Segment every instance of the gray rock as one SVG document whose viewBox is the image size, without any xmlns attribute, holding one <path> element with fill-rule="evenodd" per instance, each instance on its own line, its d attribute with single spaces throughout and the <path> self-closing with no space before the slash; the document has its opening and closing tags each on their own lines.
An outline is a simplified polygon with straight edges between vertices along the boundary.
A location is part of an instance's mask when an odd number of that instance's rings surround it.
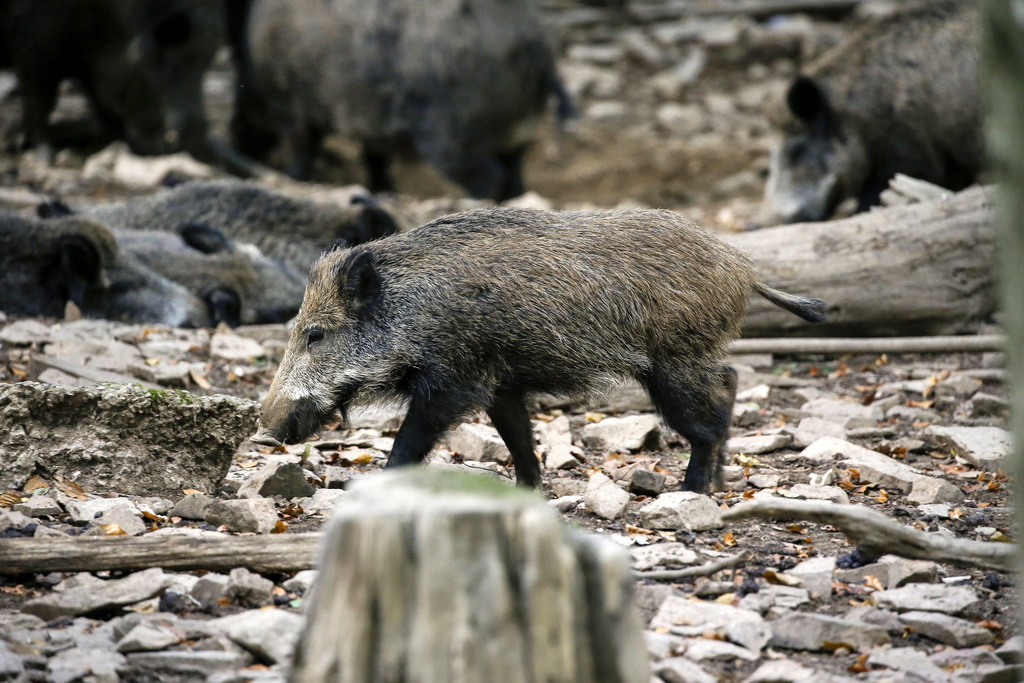
<svg viewBox="0 0 1024 683">
<path fill-rule="evenodd" d="M 23 481 L 42 466 L 55 477 L 68 476 L 88 490 L 115 490 L 123 494 L 172 496 L 184 488 L 212 491 L 217 490 L 229 467 L 238 444 L 256 428 L 259 404 L 228 396 L 201 397 L 183 392 L 147 390 L 132 384 L 68 387 L 27 382 L 0 386 L 0 481 Z"/>
<path fill-rule="evenodd" d="M 759 489 L 769 489 L 779 486 L 780 480 L 780 475 L 776 474 L 755 474 L 748 477 L 747 482 L 751 487 Z"/>
<path fill-rule="evenodd" d="M 189 381 L 191 368 L 201 369 L 203 364 L 193 364 L 163 360 L 158 358 L 159 363 L 153 364 L 142 362 L 133 363 L 127 367 L 127 372 L 141 380 L 163 386 L 185 389 Z"/>
<path fill-rule="evenodd" d="M 792 445 L 799 448 L 805 448 L 821 437 L 830 437 L 844 439 L 846 435 L 846 430 L 842 424 L 815 416 L 802 419 L 792 434 L 793 438 Z"/>
<path fill-rule="evenodd" d="M 60 515 L 63 511 L 59 504 L 53 498 L 43 495 L 35 495 L 22 502 L 13 505 L 12 510 L 30 517 L 36 518 Z"/>
<path fill-rule="evenodd" d="M 450 450 L 463 456 L 463 460 L 470 461 L 494 462 L 508 465 L 511 461 L 511 456 L 503 441 L 494 428 L 486 425 L 474 423 L 463 423 L 444 437 L 444 442 Z"/>
<path fill-rule="evenodd" d="M 880 666 L 899 671 L 911 673 L 929 682 L 939 683 L 952 680 L 950 675 L 930 661 L 927 655 L 909 647 L 893 647 L 885 646 L 872 650 L 867 661 L 868 666 Z"/>
<path fill-rule="evenodd" d="M 15 346 L 22 346 L 36 343 L 40 344 L 50 342 L 53 337 L 50 327 L 36 320 L 26 319 L 11 323 L 0 330 L 0 343 L 9 344 Z"/>
<path fill-rule="evenodd" d="M 588 510 L 602 518 L 612 520 L 617 519 L 623 515 L 630 499 L 630 494 L 614 483 L 610 478 L 598 472 L 591 477 L 584 495 L 584 501 Z"/>
<path fill-rule="evenodd" d="M 64 616 L 77 616 L 137 603 L 161 594 L 172 578 L 158 568 L 151 568 L 130 575 L 121 579 L 103 581 L 69 589 L 59 593 L 53 593 L 28 601 L 22 605 L 22 611 L 49 620 Z"/>
<path fill-rule="evenodd" d="M 805 560 L 786 572 L 790 576 L 800 579 L 802 587 L 808 590 L 812 598 L 819 599 L 831 595 L 832 589 L 832 579 L 836 564 L 835 558 L 829 557 L 816 557 Z"/>
<path fill-rule="evenodd" d="M 666 633 L 662 633 L 646 630 L 643 634 L 647 650 L 653 659 L 657 660 L 664 659 L 680 654 L 685 648 L 685 639 L 679 636 Z"/>
<path fill-rule="evenodd" d="M 238 567 L 230 570 L 227 594 L 234 602 L 245 607 L 260 607 L 273 604 L 273 595 L 274 583 L 267 579 L 242 567 Z"/>
<path fill-rule="evenodd" d="M 126 374 L 130 366 L 143 360 L 137 347 L 117 341 L 108 337 L 101 336 L 94 338 L 73 338 L 59 339 L 47 345 L 44 350 L 45 355 L 93 368 Z"/>
<path fill-rule="evenodd" d="M 544 463 L 547 468 L 556 470 L 563 469 L 574 469 L 580 465 L 577 455 L 582 455 L 582 450 L 574 446 L 568 445 L 556 445 L 548 448 L 544 458 Z"/>
<path fill-rule="evenodd" d="M 226 636 L 222 635 L 218 635 L 201 639 L 192 646 L 192 651 L 213 651 L 222 652 L 247 653 L 245 649 Z"/>
<path fill-rule="evenodd" d="M 761 411 L 760 406 L 756 403 L 749 402 L 747 403 L 738 402 L 734 404 L 732 412 L 732 421 L 734 425 L 743 428 L 749 428 L 758 424 L 761 420 Z"/>
<path fill-rule="evenodd" d="M 141 517 L 133 512 L 134 507 L 127 504 L 109 509 L 93 520 L 94 528 L 87 531 L 84 535 L 91 536 L 106 535 L 112 525 L 118 527 L 128 536 L 138 536 L 146 533 L 146 526 Z"/>
<path fill-rule="evenodd" d="M 556 497 L 561 497 L 578 495 L 583 496 L 589 482 L 590 481 L 582 479 L 575 479 L 563 477 L 559 477 L 551 480 L 550 485 L 551 494 Z"/>
<path fill-rule="evenodd" d="M 727 440 L 726 449 L 728 453 L 742 453 L 752 455 L 773 452 L 785 447 L 791 442 L 792 437 L 786 434 L 779 434 L 758 436 L 736 437 Z"/>
<path fill-rule="evenodd" d="M 252 664 L 254 658 L 246 653 L 221 651 L 206 651 L 187 650 L 183 651 L 149 652 L 132 653 L 127 656 L 127 664 L 133 668 L 181 675 L 192 674 L 205 676 L 222 671 L 233 671 Z"/>
<path fill-rule="evenodd" d="M 0 532 L 10 529 L 22 530 L 31 525 L 37 525 L 39 521 L 18 511 L 7 510 L 0 507 Z"/>
<path fill-rule="evenodd" d="M 586 447 L 606 451 L 633 451 L 658 448 L 661 437 L 661 422 L 658 417 L 649 414 L 623 417 L 609 417 L 600 422 L 585 425 L 580 434 Z"/>
<path fill-rule="evenodd" d="M 673 568 L 695 564 L 698 560 L 696 553 L 685 544 L 673 542 L 659 543 L 646 546 L 637 546 L 630 549 L 633 569 L 637 571 L 645 571 L 656 567 Z"/>
<path fill-rule="evenodd" d="M 751 593 L 745 596 L 740 600 L 739 607 L 743 609 L 755 611 L 763 615 L 773 608 L 780 610 L 791 610 L 810 602 L 810 594 L 807 589 L 787 586 L 777 586 L 773 585 L 765 587 L 756 593 Z"/>
<path fill-rule="evenodd" d="M 911 490 L 915 480 L 923 475 L 920 471 L 879 453 L 842 440 L 830 437 L 822 437 L 800 452 L 800 457 L 816 462 L 831 463 L 840 455 L 844 465 L 856 467 L 861 473 L 861 480 L 871 482 L 888 489 L 895 489 L 906 492 Z"/>
<path fill-rule="evenodd" d="M 680 491 L 662 494 L 642 507 L 639 512 L 643 527 L 657 529 L 700 531 L 722 528 L 721 511 L 715 503 L 707 496 L 691 492 Z"/>
<path fill-rule="evenodd" d="M 916 407 L 901 405 L 896 405 L 886 411 L 885 416 L 888 420 L 897 420 L 909 423 L 925 422 L 933 424 L 939 422 L 942 418 L 940 414 L 933 410 Z"/>
<path fill-rule="evenodd" d="M 184 639 L 184 632 L 168 626 L 156 623 L 140 623 L 125 634 L 117 643 L 116 650 L 122 653 L 163 650 L 179 643 Z"/>
<path fill-rule="evenodd" d="M 148 511 L 157 515 L 166 516 L 174 505 L 172 501 L 166 498 L 149 496 L 147 497 L 134 497 L 132 500 L 137 509 L 141 512 Z"/>
<path fill-rule="evenodd" d="M 884 418 L 883 412 L 879 407 L 871 405 L 867 406 L 855 402 L 831 398 L 818 398 L 807 402 L 801 406 L 801 412 L 840 424 L 847 429 L 862 427 L 874 427 L 876 423 Z"/>
<path fill-rule="evenodd" d="M 24 665 L 21 658 L 2 640 L 0 640 L 0 680 L 7 681 L 20 680 L 20 676 L 24 671 Z"/>
<path fill-rule="evenodd" d="M 68 500 L 65 506 L 71 521 L 80 524 L 90 523 L 100 516 L 112 510 L 119 509 L 126 509 L 135 514 L 139 513 L 133 502 L 124 498 L 99 498 L 86 500 Z"/>
<path fill-rule="evenodd" d="M 748 678 L 744 679 L 744 683 L 795 683 L 802 681 L 810 682 L 820 680 L 820 674 L 813 669 L 808 668 L 795 661 L 786 659 L 765 662 L 754 671 Z"/>
<path fill-rule="evenodd" d="M 930 611 L 958 615 L 969 613 L 976 609 L 980 602 L 973 588 L 966 586 L 952 586 L 940 583 L 938 584 L 916 584 L 874 593 L 872 597 L 876 606 L 901 612 L 918 611 Z"/>
<path fill-rule="evenodd" d="M 37 381 L 44 383 L 66 386 L 83 386 L 93 383 L 89 381 L 69 374 L 53 368 L 48 368 L 38 375 Z"/>
<path fill-rule="evenodd" d="M 1024 635 L 1016 635 L 1006 640 L 996 651 L 996 655 L 1004 662 L 1010 664 L 1017 664 L 1024 663 Z"/>
<path fill-rule="evenodd" d="M 697 664 L 686 657 L 673 657 L 656 663 L 654 669 L 658 678 L 666 683 L 716 683 L 718 678 L 708 673 Z"/>
<path fill-rule="evenodd" d="M 572 438 L 569 420 L 564 414 L 548 422 L 540 421 L 534 421 L 534 430 L 538 440 L 541 444 L 550 448 L 557 446 L 572 446 Z"/>
<path fill-rule="evenodd" d="M 644 469 L 636 469 L 631 473 L 629 483 L 629 490 L 635 494 L 647 496 L 657 496 L 664 491 L 666 482 L 666 476 L 662 473 Z"/>
<path fill-rule="evenodd" d="M 911 560 L 891 555 L 882 556 L 877 562 L 852 569 L 838 570 L 835 574 L 835 579 L 848 583 L 857 583 L 865 579 L 869 576 L 874 576 L 887 588 L 897 588 L 912 583 L 934 583 L 938 578 L 938 566 L 933 562 L 917 560 Z"/>
<path fill-rule="evenodd" d="M 1009 402 L 1000 397 L 983 392 L 979 392 L 972 397 L 968 404 L 968 410 L 972 417 L 1004 417 L 1008 415 L 1010 406 Z"/>
<path fill-rule="evenodd" d="M 47 683 L 71 683 L 75 681 L 85 680 L 94 683 L 116 683 L 119 679 L 118 670 L 126 664 L 126 658 L 119 653 L 106 649 L 72 647 L 57 653 L 46 662 Z"/>
<path fill-rule="evenodd" d="M 210 340 L 210 355 L 214 358 L 218 358 L 231 361 L 248 361 L 254 358 L 264 356 L 265 352 L 261 344 L 252 339 L 247 338 L 231 333 L 215 333 Z"/>
<path fill-rule="evenodd" d="M 776 492 L 781 497 L 812 500 L 824 500 L 839 504 L 849 504 L 849 497 L 843 489 L 837 486 L 821 486 L 806 484 L 796 484 L 786 489 L 780 489 Z"/>
<path fill-rule="evenodd" d="M 989 645 L 965 649 L 945 649 L 937 652 L 928 658 L 938 666 L 945 668 L 949 667 L 953 668 L 964 667 L 961 671 L 968 668 L 998 666 L 1002 664 L 1002 660 L 995 654 Z"/>
<path fill-rule="evenodd" d="M 882 627 L 892 636 L 904 636 L 904 631 L 903 624 L 898 615 L 893 612 L 886 610 L 880 610 L 868 605 L 862 605 L 849 610 L 844 617 L 844 619 L 857 621 Z"/>
<path fill-rule="evenodd" d="M 580 495 L 573 495 L 569 496 L 565 496 L 553 499 L 548 501 L 548 504 L 563 514 L 571 512 L 579 507 L 579 505 L 583 503 L 584 497 Z"/>
<path fill-rule="evenodd" d="M 330 516 L 334 511 L 340 501 L 344 499 L 348 491 L 341 489 L 317 489 L 307 503 L 303 501 L 303 508 L 308 515 Z"/>
<path fill-rule="evenodd" d="M 228 587 L 230 583 L 230 578 L 225 575 L 217 573 L 208 573 L 198 578 L 199 579 L 192 588 L 190 592 L 191 597 L 197 601 L 200 605 L 215 605 L 222 599 L 228 599 Z"/>
<path fill-rule="evenodd" d="M 907 497 L 908 502 L 918 505 L 940 503 L 959 504 L 965 500 L 965 494 L 956 486 L 938 477 L 920 476 L 913 480 L 910 492 Z"/>
<path fill-rule="evenodd" d="M 302 570 L 297 573 L 291 578 L 281 583 L 284 589 L 301 595 L 309 591 L 316 579 L 317 575 L 317 570 Z"/>
<path fill-rule="evenodd" d="M 303 497 L 311 496 L 316 490 L 306 479 L 301 465 L 294 462 L 286 462 L 279 459 L 274 459 L 263 467 L 242 484 L 237 493 L 239 498 L 257 498 L 261 497 L 272 498 L 279 496 L 286 500 Z"/>
<path fill-rule="evenodd" d="M 913 628 L 915 632 L 956 648 L 965 648 L 988 644 L 994 642 L 994 636 L 989 630 L 972 622 L 945 614 L 937 612 L 912 611 L 901 614 L 899 618 L 906 624 Z"/>
<path fill-rule="evenodd" d="M 885 629 L 881 627 L 819 614 L 799 612 L 789 612 L 771 623 L 772 635 L 770 646 L 787 649 L 816 651 L 834 649 L 838 644 L 860 652 L 866 652 L 877 646 L 890 643 L 890 638 Z"/>
<path fill-rule="evenodd" d="M 718 640 L 702 638 L 688 638 L 685 642 L 685 657 L 690 660 L 701 661 L 732 661 L 737 660 L 754 661 L 758 659 L 758 653 L 738 645 Z"/>
<path fill-rule="evenodd" d="M 925 430 L 925 434 L 940 444 L 954 450 L 958 456 L 962 457 L 975 466 L 993 470 L 1003 467 L 1005 459 L 1010 452 L 1011 447 L 1009 434 L 1006 430 L 995 427 L 977 427 L 943 426 L 933 425 Z"/>
<path fill-rule="evenodd" d="M 651 630 L 665 629 L 669 632 L 688 637 L 699 636 L 712 631 L 749 650 L 759 652 L 768 642 L 771 637 L 772 629 L 757 613 L 728 605 L 712 602 L 696 601 L 677 596 L 668 596 L 650 623 Z"/>
<path fill-rule="evenodd" d="M 265 498 L 255 498 L 237 500 L 215 501 L 207 507 L 205 518 L 206 522 L 216 527 L 223 525 L 228 531 L 237 532 L 252 532 L 262 534 L 271 533 L 278 520 L 277 511 L 272 500 Z"/>
<path fill-rule="evenodd" d="M 213 499 L 205 494 L 199 492 L 195 492 L 187 495 L 176 503 L 171 509 L 168 514 L 172 516 L 180 517 L 184 519 L 201 520 L 205 519 L 206 511 Z"/>
<path fill-rule="evenodd" d="M 634 588 L 634 601 L 641 616 L 642 623 L 646 625 L 651 621 L 660 609 L 665 600 L 672 596 L 680 596 L 681 592 L 669 585 L 654 583 L 644 584 L 639 582 Z M 681 649 L 672 654 L 682 653 Z M 682 637 L 672 635 L 673 639 Z"/>
<path fill-rule="evenodd" d="M 303 618 L 296 614 L 278 609 L 249 610 L 238 614 L 211 620 L 207 625 L 213 635 L 225 635 L 254 654 L 263 662 L 272 663 L 286 662 L 290 660 L 294 646 L 304 622 Z"/>
<path fill-rule="evenodd" d="M 953 373 L 946 379 L 938 383 L 934 388 L 934 394 L 937 396 L 953 396 L 961 398 L 966 398 L 973 395 L 982 388 L 983 384 L 979 379 L 974 378 L 962 373 Z"/>
</svg>

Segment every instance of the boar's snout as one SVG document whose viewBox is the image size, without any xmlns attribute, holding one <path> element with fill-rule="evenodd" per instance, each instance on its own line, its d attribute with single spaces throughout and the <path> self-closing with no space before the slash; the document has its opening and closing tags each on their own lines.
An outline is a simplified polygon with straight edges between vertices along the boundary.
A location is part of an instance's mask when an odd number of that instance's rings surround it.
<svg viewBox="0 0 1024 683">
<path fill-rule="evenodd" d="M 309 398 L 290 399 L 275 391 L 273 386 L 263 406 L 258 432 L 249 440 L 263 445 L 278 446 L 284 443 L 298 443 L 311 436 L 330 415 L 318 409 L 314 401 Z"/>
</svg>

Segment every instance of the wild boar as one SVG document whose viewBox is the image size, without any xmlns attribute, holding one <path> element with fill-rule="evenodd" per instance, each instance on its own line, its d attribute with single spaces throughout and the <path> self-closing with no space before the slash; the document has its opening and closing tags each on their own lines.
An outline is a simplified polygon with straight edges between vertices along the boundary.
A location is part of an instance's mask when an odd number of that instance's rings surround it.
<svg viewBox="0 0 1024 683">
<path fill-rule="evenodd" d="M 112 233 L 98 222 L 82 217 L 72 216 L 43 221 L 33 220 L 11 212 L 0 212 L 0 309 L 12 315 L 62 318 L 68 301 L 74 302 L 85 316 L 130 322 L 161 323 L 176 326 L 208 327 L 210 322 L 202 302 L 182 287 L 150 270 L 119 248 Z"/>
<path fill-rule="evenodd" d="M 25 145 L 41 149 L 46 156 L 52 155 L 54 143 L 49 119 L 56 103 L 62 80 L 78 79 L 99 121 L 111 137 L 125 139 L 137 154 L 158 154 L 186 150 L 205 160 L 210 160 L 202 92 L 202 79 L 223 39 L 224 11 L 220 2 L 212 0 L 67 0 L 44 8 L 34 0 L 0 0 L 0 43 L 6 44 L 9 60 L 17 74 L 22 99 Z"/>
<path fill-rule="evenodd" d="M 236 113 L 235 129 L 254 131 L 262 142 L 248 148 L 251 153 L 275 138 L 281 141 L 289 175 L 305 179 L 325 135 L 333 132 L 361 141 L 371 192 L 394 190 L 389 168 L 391 156 L 411 149 L 474 196 L 500 201 L 523 193 L 522 160 L 553 92 L 565 95 L 556 73 L 554 53 L 533 0 L 438 0 L 429 3 L 406 0 L 254 0 L 249 10 L 245 42 L 248 86 L 260 94 L 255 114 L 243 109 Z M 567 99 L 561 96 L 560 111 L 567 111 Z M 266 135 L 272 125 L 278 133 Z"/>
<path fill-rule="evenodd" d="M 871 23 L 803 69 L 787 89 L 784 106 L 770 113 L 781 135 L 781 143 L 773 148 L 763 207 L 758 222 L 764 225 L 828 219 L 843 200 L 854 198 L 860 211 L 879 203 L 881 194 L 897 171 L 957 191 L 975 182 L 984 162 L 979 87 L 980 18 L 976 1 L 936 0 L 914 5 Z"/>
<path fill-rule="evenodd" d="M 736 386 L 735 372 L 722 362 L 728 343 L 738 335 L 752 291 L 809 321 L 824 320 L 825 303 L 773 290 L 761 281 L 748 257 L 671 212 L 650 210 L 558 213 L 496 207 L 444 217 L 409 232 L 380 241 L 328 253 L 315 264 L 284 358 L 264 403 L 257 443 L 270 444 L 303 440 L 337 409 L 343 413 L 355 401 L 406 400 L 409 411 L 396 437 L 388 467 L 422 462 L 440 435 L 460 419 L 483 407 L 510 450 L 519 484 L 537 487 L 540 477 L 525 400 L 535 393 L 578 395 L 596 391 L 619 377 L 639 379 L 669 426 L 690 440 L 692 453 L 683 488 L 706 492 L 714 480 L 718 486 Z"/>
<path fill-rule="evenodd" d="M 278 260 L 290 272 L 290 276 L 302 281 L 314 261 L 327 249 L 337 244 L 354 245 L 389 235 L 399 229 L 393 217 L 370 197 L 357 198 L 350 207 L 298 199 L 267 189 L 257 184 L 239 180 L 192 181 L 154 195 L 122 203 L 75 207 L 76 211 L 92 217 L 113 228 L 175 232 L 187 225 L 205 225 L 235 240 L 256 245 L 265 256 Z"/>
<path fill-rule="evenodd" d="M 115 230 L 115 236 L 121 248 L 132 254 L 147 267 L 186 288 L 206 304 L 213 326 L 223 322 L 232 327 L 247 324 L 281 323 L 290 320 L 297 312 L 303 297 L 304 281 L 278 262 L 265 256 L 253 245 L 236 243 L 215 229 L 201 224 L 187 224 L 178 228 L 177 233 L 135 230 Z"/>
</svg>

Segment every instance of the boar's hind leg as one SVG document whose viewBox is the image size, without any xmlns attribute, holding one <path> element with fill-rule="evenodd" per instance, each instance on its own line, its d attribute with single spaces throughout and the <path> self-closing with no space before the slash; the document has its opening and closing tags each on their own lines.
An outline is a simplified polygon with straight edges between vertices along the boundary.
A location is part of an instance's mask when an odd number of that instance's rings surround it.
<svg viewBox="0 0 1024 683">
<path fill-rule="evenodd" d="M 683 490 L 705 493 L 710 492 L 712 483 L 721 486 L 724 443 L 727 437 L 736 386 L 735 372 L 729 367 L 718 364 L 700 367 L 689 367 L 680 361 L 657 362 L 649 375 L 640 379 L 648 391 L 652 401 L 668 425 L 687 439 L 691 446 L 691 455 L 683 484 Z"/>
<path fill-rule="evenodd" d="M 459 418 L 482 404 L 485 400 L 480 394 L 470 391 L 445 391 L 435 390 L 415 393 L 411 398 L 408 412 L 396 436 L 386 468 L 422 463 L 441 435 Z"/>
<path fill-rule="evenodd" d="M 538 488 L 542 482 L 539 464 L 534 452 L 533 444 L 532 425 L 522 395 L 508 394 L 499 392 L 487 412 L 490 419 L 511 453 L 517 478 L 517 485 Z"/>
</svg>

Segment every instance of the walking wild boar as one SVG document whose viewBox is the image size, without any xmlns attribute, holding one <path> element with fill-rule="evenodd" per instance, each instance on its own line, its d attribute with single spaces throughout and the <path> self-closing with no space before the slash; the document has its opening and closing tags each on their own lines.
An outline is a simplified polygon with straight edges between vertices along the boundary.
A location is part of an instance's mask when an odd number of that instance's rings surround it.
<svg viewBox="0 0 1024 683">
<path fill-rule="evenodd" d="M 133 257 L 119 248 L 111 232 L 101 224 L 87 218 L 72 216 L 43 221 L 32 220 L 11 212 L 0 212 L 0 309 L 10 314 L 24 316 L 63 317 L 67 301 L 75 302 L 85 316 L 130 322 L 160 323 L 177 326 L 207 327 L 210 322 L 203 303 L 180 286 L 146 268 Z"/>
<path fill-rule="evenodd" d="M 0 0 L 0 44 L 6 45 L 8 61 L 15 69 L 22 99 L 25 145 L 52 154 L 54 142 L 49 122 L 63 79 L 78 79 L 107 135 L 125 139 L 137 154 L 160 154 L 184 149 L 205 160 L 213 160 L 208 145 L 202 90 L 202 79 L 223 39 L 224 10 L 218 0 L 63 0 L 58 3 L 41 3 L 36 0 Z"/>
<path fill-rule="evenodd" d="M 690 441 L 692 453 L 683 488 L 698 492 L 720 484 L 721 462 L 736 386 L 736 373 L 722 361 L 728 343 L 738 335 L 752 291 L 809 321 L 824 320 L 825 303 L 784 293 L 764 285 L 747 256 L 669 211 L 560 213 L 496 207 L 449 216 L 385 240 L 328 253 L 315 263 L 284 359 L 264 403 L 257 443 L 295 442 L 310 436 L 327 417 L 357 401 L 407 400 L 409 411 L 396 437 L 388 466 L 422 462 L 440 435 L 461 418 L 483 407 L 510 450 L 519 484 L 538 487 L 540 478 L 525 400 L 534 393 L 572 395 L 598 391 L 610 380 L 629 376 L 642 382 L 667 423 Z"/>
<path fill-rule="evenodd" d="M 979 85 L 980 20 L 977 2 L 972 0 L 933 0 L 913 5 L 868 25 L 806 67 L 787 89 L 784 107 L 772 114 L 782 139 L 773 151 L 760 221 L 764 225 L 828 219 L 841 202 L 852 197 L 861 211 L 879 203 L 881 194 L 897 171 L 957 191 L 974 182 L 982 166 L 983 154 Z"/>
<path fill-rule="evenodd" d="M 552 94 L 563 93 L 555 70 L 555 58 L 534 0 L 373 0 L 253 0 L 243 47 L 250 51 L 243 70 L 259 93 L 257 115 L 266 120 L 245 122 L 236 113 L 235 130 L 248 130 L 264 140 L 271 121 L 283 145 L 290 175 L 304 179 L 325 135 L 333 131 L 361 142 L 372 192 L 393 190 L 388 161 L 392 154 L 411 149 L 467 190 L 473 197 L 503 200 L 523 193 L 521 162 Z M 235 141 L 241 148 L 252 150 L 243 139 Z M 565 96 L 559 109 L 570 110 Z"/>
</svg>

